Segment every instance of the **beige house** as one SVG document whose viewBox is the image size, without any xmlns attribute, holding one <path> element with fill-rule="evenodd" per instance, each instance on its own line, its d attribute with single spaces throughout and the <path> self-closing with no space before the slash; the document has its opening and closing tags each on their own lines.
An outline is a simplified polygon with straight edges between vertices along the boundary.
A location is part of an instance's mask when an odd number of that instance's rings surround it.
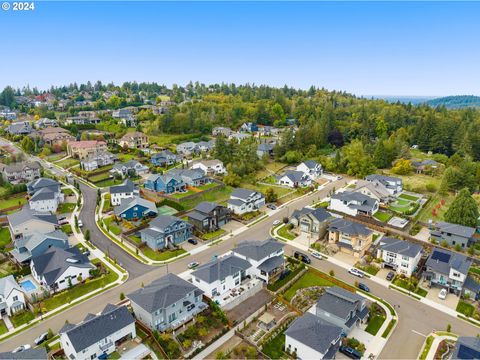
<svg viewBox="0 0 480 360">
<path fill-rule="evenodd" d="M 81 160 L 93 157 L 98 154 L 107 151 L 107 144 L 105 141 L 89 140 L 84 141 L 74 141 L 68 142 L 67 147 L 67 151 L 68 155 L 77 158 Z"/>
<path fill-rule="evenodd" d="M 43 140 L 47 145 L 54 146 L 61 146 L 65 143 L 67 143 L 71 141 L 75 141 L 75 139 L 69 132 L 69 131 L 60 127 L 48 127 L 38 131 Z"/>
<path fill-rule="evenodd" d="M 120 147 L 127 147 L 131 149 L 143 149 L 148 148 L 149 145 L 148 136 L 141 132 L 131 132 L 133 133 L 128 133 L 123 136 L 120 140 L 119 143 Z"/>
<path fill-rule="evenodd" d="M 350 254 L 357 258 L 363 257 L 368 249 L 369 249 L 373 241 L 373 231 L 366 227 L 358 223 L 341 218 L 338 218 L 330 222 L 328 229 L 329 234 L 328 239 L 329 244 L 336 244 L 342 252 Z"/>
</svg>

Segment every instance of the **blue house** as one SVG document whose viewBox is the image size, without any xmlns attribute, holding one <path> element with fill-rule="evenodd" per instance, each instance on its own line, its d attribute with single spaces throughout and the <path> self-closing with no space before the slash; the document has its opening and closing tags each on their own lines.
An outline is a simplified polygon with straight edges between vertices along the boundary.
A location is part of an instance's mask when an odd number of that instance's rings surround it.
<svg viewBox="0 0 480 360">
<path fill-rule="evenodd" d="M 167 173 L 163 175 L 155 174 L 150 175 L 146 180 L 144 184 L 144 187 L 149 190 L 157 192 L 163 192 L 167 194 L 178 192 L 185 192 L 186 190 L 187 184 L 183 181 L 182 177 L 172 174 Z"/>
<path fill-rule="evenodd" d="M 68 236 L 62 231 L 57 230 L 47 233 L 43 233 L 35 231 L 31 234 L 15 240 L 15 247 L 10 253 L 17 263 L 22 264 L 29 262 L 31 258 L 42 254 L 51 247 L 55 247 L 65 249 L 69 248 Z"/>
<path fill-rule="evenodd" d="M 258 130 L 258 125 L 255 123 L 251 122 L 247 122 L 241 125 L 240 130 L 242 132 L 248 132 L 252 133 L 253 132 L 257 132 Z"/>
<path fill-rule="evenodd" d="M 155 203 L 139 197 L 134 197 L 132 198 L 126 198 L 122 199 L 119 206 L 115 207 L 114 212 L 116 216 L 126 220 L 141 219 L 148 217 L 152 217 L 157 215 L 158 213 Z"/>
<path fill-rule="evenodd" d="M 167 215 L 160 215 L 151 221 L 148 228 L 140 230 L 141 239 L 142 243 L 146 243 L 151 249 L 158 250 L 170 247 L 175 246 L 189 239 L 192 235 L 192 225 L 191 225 L 179 218 Z"/>
<path fill-rule="evenodd" d="M 172 165 L 176 163 L 178 159 L 177 155 L 173 154 L 170 150 L 165 150 L 160 152 L 153 155 L 150 160 L 153 165 L 158 166 L 164 167 L 170 165 Z"/>
</svg>

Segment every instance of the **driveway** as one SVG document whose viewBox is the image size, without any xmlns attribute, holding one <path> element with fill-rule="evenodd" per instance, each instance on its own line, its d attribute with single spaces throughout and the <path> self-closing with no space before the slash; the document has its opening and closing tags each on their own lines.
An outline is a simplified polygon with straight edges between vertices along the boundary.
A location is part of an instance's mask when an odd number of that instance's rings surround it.
<svg viewBox="0 0 480 360">
<path fill-rule="evenodd" d="M 368 333 L 363 329 L 360 327 L 354 327 L 348 336 L 350 338 L 354 338 L 358 340 L 365 345 L 365 346 L 368 350 L 369 345 L 375 337 L 372 335 Z"/>
<path fill-rule="evenodd" d="M 444 301 L 438 297 L 438 295 L 442 288 L 438 287 L 433 287 L 429 289 L 425 287 L 426 290 L 428 290 L 428 293 L 426 297 L 427 298 L 435 302 L 440 304 L 445 305 L 455 310 L 457 306 L 460 299 L 454 294 L 449 293 Z"/>
</svg>

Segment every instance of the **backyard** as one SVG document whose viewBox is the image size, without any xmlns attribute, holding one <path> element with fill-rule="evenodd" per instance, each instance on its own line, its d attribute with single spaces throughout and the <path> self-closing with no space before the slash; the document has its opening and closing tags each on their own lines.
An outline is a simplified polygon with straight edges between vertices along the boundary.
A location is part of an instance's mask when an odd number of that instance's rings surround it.
<svg viewBox="0 0 480 360">
<path fill-rule="evenodd" d="M 284 352 L 285 342 L 285 335 L 284 330 L 263 345 L 262 352 L 271 359 L 287 359 L 290 357 Z"/>
<path fill-rule="evenodd" d="M 80 164 L 80 161 L 78 159 L 68 158 L 66 159 L 65 159 L 55 163 L 57 165 L 65 169 L 75 166 Z"/>
<path fill-rule="evenodd" d="M 9 229 L 8 227 L 4 227 L 0 229 L 0 248 L 3 248 L 11 242 L 11 238 Z"/>
<path fill-rule="evenodd" d="M 115 222 L 113 217 L 107 217 L 109 218 L 104 218 L 103 221 L 108 230 L 112 232 L 112 233 L 116 235 L 120 235 L 122 232 L 122 230 L 120 226 Z"/>
<path fill-rule="evenodd" d="M 372 216 L 378 220 L 385 223 L 389 221 L 393 216 L 391 213 L 379 210 Z"/>
<path fill-rule="evenodd" d="M 17 193 L 17 195 L 9 197 L 10 198 L 0 200 L 0 211 L 13 207 L 25 204 L 27 201 L 25 197 L 25 196 L 20 195 L 20 197 Z"/>
<path fill-rule="evenodd" d="M 233 188 L 229 186 L 225 186 L 223 187 L 219 187 L 216 189 L 206 192 L 200 194 L 196 197 L 192 199 L 186 199 L 181 202 L 182 206 L 187 210 L 193 208 L 203 201 L 213 201 L 219 203 L 219 204 L 224 203 L 229 199 L 232 192 Z"/>
<path fill-rule="evenodd" d="M 322 277 L 317 273 L 310 269 L 295 282 L 284 294 L 284 298 L 289 301 L 291 300 L 299 289 L 311 287 L 316 286 L 320 286 L 325 287 L 335 285 L 332 282 Z"/>
</svg>

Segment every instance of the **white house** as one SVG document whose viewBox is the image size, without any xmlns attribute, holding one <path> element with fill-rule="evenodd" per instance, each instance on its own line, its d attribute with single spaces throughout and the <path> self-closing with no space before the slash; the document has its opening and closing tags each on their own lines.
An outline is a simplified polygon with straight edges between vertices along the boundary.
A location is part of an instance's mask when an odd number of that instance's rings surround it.
<svg viewBox="0 0 480 360">
<path fill-rule="evenodd" d="M 84 360 L 105 359 L 108 355 L 115 351 L 118 344 L 136 337 L 135 320 L 128 310 L 126 306 L 120 306 L 107 304 L 103 311 L 99 315 L 88 314 L 84 320 L 78 324 L 71 324 L 67 322 L 59 332 L 60 336 L 60 342 L 65 353 L 65 358 L 79 360 Z"/>
<path fill-rule="evenodd" d="M 315 179 L 321 176 L 323 172 L 322 165 L 313 160 L 307 160 L 299 164 L 296 168 L 296 170 L 302 172 L 306 175 L 313 179 Z"/>
<path fill-rule="evenodd" d="M 277 177 L 277 184 L 287 186 L 293 188 L 310 186 L 312 183 L 312 178 L 308 175 L 301 171 L 290 170 Z"/>
<path fill-rule="evenodd" d="M 369 175 L 364 179 L 367 181 L 378 181 L 384 185 L 387 188 L 391 195 L 395 195 L 396 196 L 400 194 L 403 190 L 403 187 L 402 180 L 399 178 L 376 174 L 371 174 L 373 175 Z"/>
<path fill-rule="evenodd" d="M 10 315 L 14 314 L 19 311 L 23 310 L 25 307 L 25 299 L 24 294 L 21 288 L 12 275 L 5 276 L 7 277 L 0 278 L 0 316 L 5 314 Z"/>
<path fill-rule="evenodd" d="M 197 161 L 192 164 L 190 168 L 193 169 L 201 169 L 205 174 L 210 175 L 214 174 L 217 175 L 225 174 L 226 173 L 226 169 L 222 161 L 218 160 L 214 159 L 216 160 L 203 160 Z"/>
<path fill-rule="evenodd" d="M 33 210 L 26 206 L 24 206 L 20 211 L 11 214 L 7 216 L 10 232 L 13 239 L 19 238 L 36 232 L 48 233 L 54 231 L 58 225 L 58 221 L 55 215 L 53 215 L 49 212 L 40 212 Z"/>
<path fill-rule="evenodd" d="M 67 249 L 52 247 L 42 254 L 31 258 L 30 266 L 32 275 L 38 283 L 51 292 L 55 292 L 63 290 L 80 282 L 90 277 L 90 270 L 95 267 L 89 262 L 88 257 L 80 252 L 78 248 L 74 247 Z"/>
<path fill-rule="evenodd" d="M 92 171 L 104 166 L 110 165 L 114 163 L 117 158 L 116 155 L 113 154 L 107 151 L 103 152 L 101 152 L 81 161 L 81 165 L 84 171 Z"/>
<path fill-rule="evenodd" d="M 237 215 L 241 215 L 246 213 L 255 211 L 261 208 L 265 203 L 265 198 L 263 194 L 259 192 L 252 190 L 241 188 L 236 188 L 232 193 L 227 203 L 227 207 Z"/>
<path fill-rule="evenodd" d="M 379 207 L 379 202 L 375 199 L 361 193 L 353 192 L 343 192 L 332 195 L 329 206 L 329 209 L 340 212 L 350 215 L 355 216 L 359 215 L 372 216 L 378 211 Z"/>
<path fill-rule="evenodd" d="M 29 205 L 31 210 L 47 212 L 45 211 L 56 212 L 59 205 L 61 203 L 64 201 L 64 196 L 60 189 L 57 191 L 47 187 L 42 188 L 33 194 L 33 195 L 29 200 Z"/>
<path fill-rule="evenodd" d="M 383 266 L 392 268 L 398 273 L 410 277 L 417 267 L 422 255 L 422 246 L 399 239 L 386 237 L 382 237 L 379 243 L 379 246 L 377 250 L 377 257 L 383 261 Z"/>
<path fill-rule="evenodd" d="M 124 183 L 119 185 L 110 187 L 110 194 L 111 196 L 110 201 L 113 206 L 117 206 L 121 204 L 122 199 L 127 199 L 136 197 L 138 195 L 138 191 L 135 186 L 135 185 L 131 180 L 127 179 Z"/>
</svg>

